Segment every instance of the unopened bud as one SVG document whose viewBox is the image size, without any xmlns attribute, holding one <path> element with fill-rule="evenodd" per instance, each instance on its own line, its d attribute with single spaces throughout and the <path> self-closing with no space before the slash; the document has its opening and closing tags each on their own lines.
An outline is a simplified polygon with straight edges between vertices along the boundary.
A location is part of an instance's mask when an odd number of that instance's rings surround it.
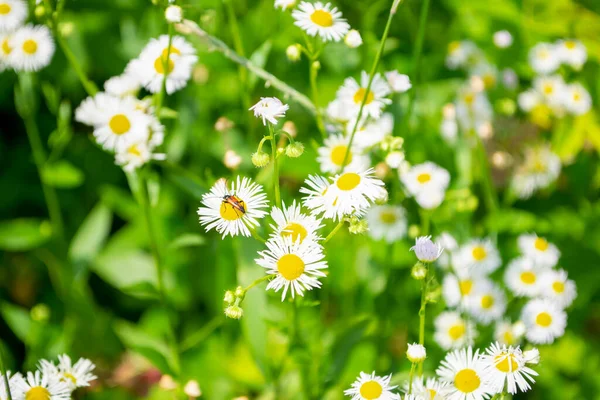
<svg viewBox="0 0 600 400">
<path fill-rule="evenodd" d="M 235 296 L 238 297 L 242 297 L 246 294 L 245 293 L 244 289 L 240 286 L 238 286 L 235 290 Z"/>
<path fill-rule="evenodd" d="M 50 308 L 45 304 L 37 304 L 31 309 L 30 314 L 31 318 L 36 321 L 43 322 L 49 321 L 48 320 L 50 316 Z"/>
<path fill-rule="evenodd" d="M 243 310 L 241 307 L 234 305 L 226 307 L 224 312 L 227 317 L 233 319 L 240 319 L 243 315 Z"/>
<path fill-rule="evenodd" d="M 168 23 L 178 23 L 182 21 L 183 19 L 183 13 L 182 8 L 176 5 L 171 5 L 165 9 L 165 17 Z"/>
<path fill-rule="evenodd" d="M 286 147 L 285 151 L 287 156 L 291 158 L 295 158 L 299 157 L 303 154 L 304 150 L 304 146 L 302 143 L 298 142 L 293 142 L 295 143 L 291 143 L 287 146 Z"/>
<path fill-rule="evenodd" d="M 287 47 L 286 51 L 286 55 L 288 59 L 292 62 L 294 62 L 298 61 L 301 57 L 301 47 L 299 44 L 295 44 Z"/>
<path fill-rule="evenodd" d="M 363 40 L 358 30 L 353 29 L 349 31 L 345 37 L 344 41 L 347 46 L 351 48 L 355 48 L 358 47 L 363 44 Z"/>
<path fill-rule="evenodd" d="M 235 296 L 233 292 L 229 290 L 225 292 L 225 293 L 223 301 L 226 303 L 231 304 L 235 301 Z"/>
<path fill-rule="evenodd" d="M 202 394 L 200 387 L 197 381 L 195 380 L 191 380 L 186 383 L 186 384 L 184 388 L 184 393 L 188 396 L 193 398 L 197 398 L 201 396 Z"/>
<path fill-rule="evenodd" d="M 386 157 L 385 161 L 388 166 L 393 169 L 396 169 L 400 167 L 405 159 L 405 156 L 403 152 L 399 151 L 391 151 Z"/>
<path fill-rule="evenodd" d="M 427 275 L 427 267 L 420 262 L 418 262 L 412 267 L 411 272 L 411 276 L 416 280 L 424 280 Z"/>
<path fill-rule="evenodd" d="M 360 219 L 354 216 L 350 219 L 350 221 L 348 229 L 350 233 L 355 234 L 361 234 L 366 232 L 369 230 L 367 220 L 365 219 Z"/>
<path fill-rule="evenodd" d="M 412 362 L 413 363 L 418 363 L 424 361 L 426 358 L 426 350 L 424 346 L 420 344 L 416 343 L 412 343 L 414 344 L 408 344 L 408 348 L 406 353 L 408 360 Z"/>
<path fill-rule="evenodd" d="M 259 168 L 262 168 L 268 165 L 270 161 L 270 157 L 269 154 L 262 152 L 257 152 L 253 154 L 252 154 L 251 158 L 252 164 Z"/>
<path fill-rule="evenodd" d="M 37 18 L 41 18 L 45 15 L 46 11 L 45 7 L 43 5 L 39 5 L 35 7 L 34 13 Z"/>
</svg>

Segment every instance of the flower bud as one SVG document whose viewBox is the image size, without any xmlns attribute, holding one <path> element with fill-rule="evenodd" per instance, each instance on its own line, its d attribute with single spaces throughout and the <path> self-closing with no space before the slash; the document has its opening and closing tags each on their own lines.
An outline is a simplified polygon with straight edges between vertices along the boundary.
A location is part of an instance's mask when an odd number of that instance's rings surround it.
<svg viewBox="0 0 600 400">
<path fill-rule="evenodd" d="M 427 267 L 420 262 L 418 262 L 412 267 L 411 272 L 411 276 L 416 280 L 422 280 L 426 278 L 427 274 Z"/>
<path fill-rule="evenodd" d="M 303 154 L 304 150 L 304 146 L 302 143 L 298 142 L 293 142 L 295 143 L 291 143 L 287 146 L 286 147 L 285 151 L 287 156 L 291 158 L 295 158 L 299 157 Z"/>
<path fill-rule="evenodd" d="M 34 12 L 34 13 L 37 18 L 41 18 L 45 15 L 46 11 L 45 7 L 44 6 L 40 4 L 41 5 L 36 6 Z"/>
<path fill-rule="evenodd" d="M 412 344 L 408 344 L 408 348 L 406 353 L 408 360 L 412 362 L 413 363 L 418 363 L 424 361 L 426 358 L 426 350 L 424 346 L 420 344 L 414 343 Z"/>
<path fill-rule="evenodd" d="M 42 322 L 47 322 L 50 316 L 50 308 L 45 304 L 37 304 L 31 309 L 30 313 L 31 319 L 37 321 Z"/>
<path fill-rule="evenodd" d="M 265 153 L 261 151 L 262 152 L 257 152 L 252 154 L 251 159 L 252 163 L 258 168 L 262 168 L 268 165 L 270 161 L 270 157 L 269 154 Z"/>
<path fill-rule="evenodd" d="M 363 44 L 363 40 L 358 30 L 353 29 L 349 31 L 345 37 L 344 41 L 347 46 L 351 48 L 356 48 Z"/>
<path fill-rule="evenodd" d="M 201 396 L 202 394 L 201 390 L 197 381 L 195 380 L 191 380 L 186 383 L 186 384 L 184 388 L 184 393 L 188 396 L 192 398 L 197 398 Z"/>
<path fill-rule="evenodd" d="M 236 297 L 232 291 L 229 290 L 225 292 L 225 293 L 223 301 L 226 303 L 231 304 L 234 302 Z"/>
<path fill-rule="evenodd" d="M 358 217 L 352 216 L 354 217 L 351 217 L 348 229 L 350 233 L 355 234 L 360 234 L 364 233 L 368 231 L 368 224 L 366 219 L 359 219 Z"/>
<path fill-rule="evenodd" d="M 171 5 L 166 8 L 165 13 L 165 17 L 168 23 L 180 23 L 183 19 L 183 13 L 182 8 L 176 5 Z"/>
<path fill-rule="evenodd" d="M 299 44 L 295 44 L 287 47 L 286 51 L 286 55 L 289 61 L 294 62 L 298 61 L 301 57 L 301 47 Z"/>
<path fill-rule="evenodd" d="M 540 354 L 538 349 L 537 348 L 533 348 L 533 349 L 523 352 L 523 355 L 525 359 L 525 363 L 527 364 L 531 364 L 536 365 L 540 362 Z"/>
<path fill-rule="evenodd" d="M 416 239 L 415 246 L 411 247 L 410 251 L 414 251 L 418 259 L 422 262 L 430 263 L 438 259 L 444 249 L 438 244 L 436 244 L 431 240 L 431 236 L 422 236 L 417 238 Z"/>
<path fill-rule="evenodd" d="M 242 161 L 242 158 L 233 150 L 227 150 L 225 153 L 223 162 L 226 167 L 233 170 L 238 168 Z"/>
<path fill-rule="evenodd" d="M 418 225 L 414 224 L 413 224 L 409 226 L 408 233 L 409 238 L 413 239 L 420 235 L 420 228 Z"/>
<path fill-rule="evenodd" d="M 441 296 L 441 288 L 438 284 L 434 289 L 430 289 L 426 294 L 425 299 L 427 303 L 437 303 L 439 300 Z"/>
<path fill-rule="evenodd" d="M 235 296 L 239 298 L 243 297 L 245 294 L 245 293 L 244 289 L 240 286 L 238 286 L 235 290 Z"/>
<path fill-rule="evenodd" d="M 240 319 L 243 315 L 243 310 L 241 307 L 234 305 L 233 305 L 226 307 L 224 312 L 227 317 L 233 319 Z"/>
</svg>

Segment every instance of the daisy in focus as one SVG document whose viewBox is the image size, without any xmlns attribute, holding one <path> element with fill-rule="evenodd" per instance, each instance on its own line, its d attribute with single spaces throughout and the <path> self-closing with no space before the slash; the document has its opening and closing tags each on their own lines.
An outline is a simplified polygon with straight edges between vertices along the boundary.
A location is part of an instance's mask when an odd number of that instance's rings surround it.
<svg viewBox="0 0 600 400">
<path fill-rule="evenodd" d="M 360 84 L 352 77 L 346 78 L 343 84 L 337 91 L 336 98 L 342 102 L 352 116 L 358 116 L 361 106 L 364 100 L 363 116 L 369 116 L 377 120 L 381 115 L 383 109 L 386 105 L 391 104 L 391 100 L 385 97 L 390 94 L 390 87 L 380 74 L 376 74 L 373 79 L 370 89 L 367 91 L 369 79 L 369 75 L 366 71 L 362 71 L 361 76 Z"/>
<path fill-rule="evenodd" d="M 271 217 L 274 221 L 276 225 L 270 225 L 273 230 L 272 237 L 290 237 L 293 242 L 303 242 L 306 240 L 317 242 L 320 238 L 317 233 L 317 230 L 323 227 L 321 221 L 312 216 L 302 213 L 301 206 L 294 201 L 288 208 L 283 204 L 282 208 L 273 207 L 271 211 Z"/>
<path fill-rule="evenodd" d="M 366 217 L 368 222 L 369 230 L 369 235 L 376 240 L 384 240 L 388 243 L 392 243 L 407 236 L 408 224 L 405 209 L 400 206 L 386 205 L 374 205 L 368 212 Z"/>
<path fill-rule="evenodd" d="M 89 386 L 91 381 L 92 381 L 98 378 L 92 373 L 96 366 L 89 360 L 84 358 L 79 359 L 75 364 L 72 364 L 71 358 L 67 355 L 58 355 L 59 362 L 57 366 L 46 360 L 41 360 L 40 367 L 44 375 L 57 377 L 59 381 L 64 382 L 73 390 L 77 388 Z"/>
<path fill-rule="evenodd" d="M 362 371 L 356 381 L 352 383 L 351 388 L 344 391 L 345 395 L 350 397 L 354 400 L 400 400 L 400 395 L 391 392 L 398 386 L 391 386 L 390 382 L 392 375 L 384 376 L 376 376 L 375 373 L 367 374 Z"/>
<path fill-rule="evenodd" d="M 453 261 L 455 268 L 468 268 L 473 276 L 480 276 L 490 274 L 501 266 L 501 260 L 499 252 L 490 239 L 474 239 L 461 246 L 454 256 Z"/>
<path fill-rule="evenodd" d="M 38 71 L 49 65 L 55 51 L 55 45 L 50 31 L 48 27 L 40 25 L 27 25 L 20 28 L 13 33 L 9 41 L 11 49 L 9 56 L 8 63 L 11 67 L 18 71 L 28 71 L 26 72 Z"/>
<path fill-rule="evenodd" d="M 208 231 L 214 228 L 223 238 L 227 235 L 233 236 L 242 235 L 248 237 L 252 234 L 249 229 L 253 229 L 259 225 L 259 219 L 265 216 L 268 212 L 263 210 L 268 207 L 268 202 L 262 186 L 245 177 L 240 180 L 240 176 L 228 189 L 225 179 L 221 179 L 216 182 L 209 193 L 203 195 L 202 206 L 196 211 L 200 217 L 200 223 Z"/>
<path fill-rule="evenodd" d="M 261 100 L 249 109 L 254 112 L 254 116 L 258 118 L 262 118 L 263 123 L 266 127 L 267 121 L 275 126 L 277 123 L 277 119 L 280 118 L 285 117 L 285 114 L 289 108 L 289 105 L 282 103 L 278 98 L 272 97 L 261 97 Z"/>
<path fill-rule="evenodd" d="M 577 296 L 577 289 L 574 281 L 568 279 L 567 272 L 561 269 L 559 270 L 550 270 L 542 272 L 540 278 L 539 289 L 541 296 L 550 300 L 563 309 L 569 307 Z"/>
<path fill-rule="evenodd" d="M 413 380 L 412 387 L 412 392 L 417 400 L 443 400 L 446 398 L 444 394 L 448 387 L 449 383 L 441 381 L 435 378 L 430 378 L 418 377 Z M 409 392 L 409 387 L 408 382 L 403 388 L 405 392 Z"/>
<path fill-rule="evenodd" d="M 434 322 L 435 329 L 434 338 L 438 345 L 445 350 L 460 348 L 472 344 L 476 335 L 474 324 L 470 321 L 467 321 L 461 317 L 460 313 L 452 311 L 446 311 L 439 314 L 439 315 Z"/>
<path fill-rule="evenodd" d="M 318 155 L 317 159 L 321 168 L 321 172 L 326 173 L 337 173 L 343 166 L 352 169 L 364 169 L 368 168 L 370 164 L 370 160 L 368 156 L 362 153 L 360 148 L 356 144 L 355 140 L 350 151 L 348 151 L 348 147 L 349 139 L 341 135 L 331 135 L 324 140 L 324 145 L 318 149 Z"/>
<path fill-rule="evenodd" d="M 293 242 L 291 236 L 285 237 L 273 237 L 266 243 L 267 249 L 258 253 L 261 258 L 254 260 L 258 265 L 266 269 L 266 274 L 276 274 L 275 278 L 268 283 L 266 290 L 272 289 L 277 292 L 283 290 L 281 300 L 284 301 L 289 289 L 293 299 L 296 294 L 304 297 L 304 291 L 321 287 L 321 282 L 317 279 L 326 276 L 322 270 L 327 269 L 327 263 L 324 259 L 323 248 L 318 244 L 309 240 Z"/>
<path fill-rule="evenodd" d="M 329 3 L 324 4 L 320 2 L 312 3 L 302 1 L 297 8 L 292 12 L 292 16 L 295 20 L 294 24 L 302 29 L 309 35 L 314 37 L 318 35 L 323 41 L 339 41 L 343 39 L 350 29 L 350 26 L 343 17 L 340 11 Z"/>
<path fill-rule="evenodd" d="M 7 33 L 15 30 L 22 25 L 27 18 L 28 14 L 28 8 L 27 3 L 23 0 L 0 0 L 0 33 Z"/>
<path fill-rule="evenodd" d="M 542 299 L 535 299 L 528 302 L 524 307 L 521 314 L 521 320 L 524 322 L 526 329 L 525 335 L 528 341 L 535 344 L 546 344 L 553 343 L 555 339 L 564 335 L 567 319 L 566 313 L 550 300 Z"/>
<path fill-rule="evenodd" d="M 59 380 L 57 376 L 46 374 L 36 370 L 35 373 L 28 372 L 27 376 L 14 380 L 14 389 L 13 398 L 16 400 L 71 400 L 71 386 L 66 382 Z"/>
<path fill-rule="evenodd" d="M 419 205 L 425 209 L 430 209 L 438 207 L 445 197 L 445 193 L 450 181 L 450 175 L 448 171 L 432 162 L 427 162 L 413 166 L 408 172 L 402 174 L 400 179 L 408 193 L 413 196 Z"/>
<path fill-rule="evenodd" d="M 493 388 L 488 384 L 484 378 L 484 372 L 485 364 L 481 361 L 478 349 L 475 353 L 470 346 L 465 348 L 448 353 L 440 365 L 436 372 L 440 379 L 448 383 L 449 385 L 444 392 L 446 400 L 481 400 L 489 398 L 493 392 Z"/>
<path fill-rule="evenodd" d="M 550 268 L 554 267 L 558 262 L 560 256 L 560 252 L 554 244 L 548 242 L 545 238 L 537 236 L 536 234 L 523 234 L 518 237 L 517 242 L 520 250 L 527 258 L 533 261 L 536 266 Z"/>
<path fill-rule="evenodd" d="M 486 350 L 486 354 L 481 355 L 481 360 L 484 366 L 482 375 L 492 388 L 493 393 L 501 393 L 505 387 L 509 394 L 515 394 L 518 392 L 525 392 L 531 389 L 531 384 L 535 382 L 533 377 L 539 374 L 527 366 L 520 348 L 493 343 Z"/>
</svg>

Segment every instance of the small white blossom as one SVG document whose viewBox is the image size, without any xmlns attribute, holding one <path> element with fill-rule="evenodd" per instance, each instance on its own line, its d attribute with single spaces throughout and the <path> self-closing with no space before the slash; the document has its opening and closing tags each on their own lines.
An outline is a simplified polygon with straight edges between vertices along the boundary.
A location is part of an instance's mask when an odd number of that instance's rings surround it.
<svg viewBox="0 0 600 400">
<path fill-rule="evenodd" d="M 443 252 L 443 248 L 439 244 L 435 244 L 431 239 L 431 236 L 424 236 L 416 238 L 416 244 L 410 250 L 415 252 L 418 259 L 423 262 L 432 262 L 438 259 Z"/>
</svg>

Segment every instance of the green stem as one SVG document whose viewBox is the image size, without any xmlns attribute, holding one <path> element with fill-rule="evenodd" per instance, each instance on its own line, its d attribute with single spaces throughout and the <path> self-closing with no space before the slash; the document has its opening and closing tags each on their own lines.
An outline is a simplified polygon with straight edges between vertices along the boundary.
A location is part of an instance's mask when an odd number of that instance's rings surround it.
<svg viewBox="0 0 600 400">
<path fill-rule="evenodd" d="M 412 394 L 412 390 L 414 374 L 416 367 L 416 363 L 412 363 L 411 366 L 409 377 L 409 389 L 407 394 Z"/>
<path fill-rule="evenodd" d="M 486 150 L 482 140 L 477 134 L 476 136 L 477 141 L 476 150 L 478 152 L 480 167 L 480 173 L 481 181 L 484 192 L 484 197 L 489 214 L 496 214 L 498 207 L 498 199 L 493 184 L 490 167 L 488 161 Z"/>
<path fill-rule="evenodd" d="M 58 24 L 55 21 L 54 26 L 54 35 L 61 49 L 65 55 L 79 79 L 82 85 L 89 96 L 94 96 L 98 91 L 97 87 L 93 82 L 89 80 L 78 61 L 76 57 L 69 47 L 64 39 L 60 34 L 56 28 Z"/>
<path fill-rule="evenodd" d="M 204 41 L 211 49 L 219 52 L 234 62 L 241 65 L 260 78 L 266 81 L 273 87 L 279 90 L 293 99 L 313 114 L 316 114 L 316 108 L 309 98 L 273 75 L 261 68 L 255 65 L 247 59 L 241 56 L 227 46 L 224 42 L 217 38 L 210 35 L 205 31 L 200 28 L 197 24 L 186 19 L 183 23 L 176 25 L 176 29 L 181 33 L 196 36 Z"/>
<path fill-rule="evenodd" d="M 333 238 L 333 237 L 339 230 L 343 225 L 344 224 L 344 220 L 342 219 L 323 241 L 323 244 L 327 243 L 327 242 Z"/>
<path fill-rule="evenodd" d="M 161 89 L 157 94 L 155 101 L 155 113 L 157 116 L 160 115 L 160 110 L 162 107 L 164 99 L 166 92 L 166 86 L 169 72 L 170 68 L 169 64 L 170 60 L 172 45 L 172 41 L 174 29 L 172 24 L 168 24 L 168 41 L 167 52 L 166 57 L 162 58 L 163 66 L 163 78 L 162 82 Z"/>
<path fill-rule="evenodd" d="M 6 392 L 8 397 L 8 400 L 12 400 L 12 394 L 10 388 L 8 375 L 8 371 L 5 366 L 4 357 L 2 346 L 0 346 L 0 374 L 2 374 L 4 382 L 6 388 Z"/>
<path fill-rule="evenodd" d="M 400 0 L 395 0 L 392 5 L 382 38 L 381 37 L 380 45 L 371 69 L 367 86 L 353 128 L 348 145 L 347 145 L 342 164 L 340 170 L 340 174 L 343 173 L 345 167 L 348 159 L 354 138 L 356 132 L 362 116 L 364 107 L 371 92 L 370 91 L 385 45 L 393 18 L 396 13 Z"/>
<path fill-rule="evenodd" d="M 268 126 L 269 126 L 271 145 L 272 152 L 273 174 L 273 183 L 276 205 L 278 208 L 281 204 L 281 200 L 279 180 L 279 173 L 277 155 L 277 145 L 274 131 L 273 127 L 269 122 Z"/>
<path fill-rule="evenodd" d="M 263 243 L 266 243 L 266 241 L 263 237 L 259 235 L 255 228 L 249 228 L 250 231 L 253 237 L 259 241 Z"/>
<path fill-rule="evenodd" d="M 240 56 L 245 57 L 245 53 L 242 39 L 233 4 L 233 0 L 225 0 L 230 28 L 230 30 L 233 40 L 235 50 Z M 238 72 L 243 94 L 243 104 L 245 109 L 249 109 L 251 105 L 250 93 L 248 91 L 248 77 L 247 70 L 241 64 L 238 68 Z"/>
<path fill-rule="evenodd" d="M 319 67 L 319 63 L 315 57 L 311 57 L 310 65 L 309 66 L 312 100 L 316 108 L 316 119 L 318 128 L 323 138 L 326 138 L 326 133 L 321 110 L 319 106 L 319 98 L 318 91 L 317 78 Z"/>
<path fill-rule="evenodd" d="M 425 328 L 426 306 L 426 298 L 429 280 L 430 267 L 428 264 L 424 264 L 427 269 L 426 277 L 422 281 L 421 299 L 421 303 L 419 311 L 419 344 L 425 346 Z M 423 375 L 423 367 L 424 361 L 419 363 L 418 375 L 421 376 Z"/>
<path fill-rule="evenodd" d="M 421 236 L 425 236 L 429 235 L 430 229 L 430 213 L 428 210 L 420 209 L 419 211 L 421 219 Z"/>
<path fill-rule="evenodd" d="M 275 275 L 277 274 L 269 274 L 271 275 L 267 275 L 258 279 L 257 279 L 244 289 L 244 296 L 246 292 L 255 286 L 267 280 L 269 280 L 277 276 Z"/>
<path fill-rule="evenodd" d="M 421 9 L 419 24 L 414 52 L 413 53 L 413 61 L 412 65 L 413 71 L 413 87 L 409 94 L 409 101 L 406 115 L 403 124 L 405 129 L 409 128 L 410 120 L 413 112 L 415 99 L 420 81 L 420 66 L 426 25 L 430 4 L 430 0 L 424 0 Z"/>
</svg>

